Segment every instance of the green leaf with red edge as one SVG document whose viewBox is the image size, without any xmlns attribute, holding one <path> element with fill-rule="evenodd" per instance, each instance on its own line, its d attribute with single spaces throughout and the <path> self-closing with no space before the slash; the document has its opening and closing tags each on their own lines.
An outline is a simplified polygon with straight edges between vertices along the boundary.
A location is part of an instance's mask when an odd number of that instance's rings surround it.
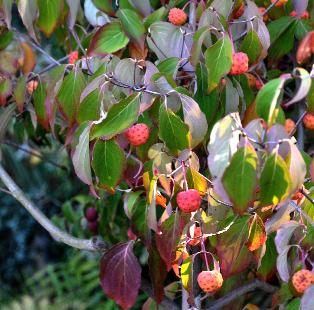
<svg viewBox="0 0 314 310">
<path fill-rule="evenodd" d="M 219 83 L 221 78 L 227 74 L 230 70 L 232 65 L 232 42 L 228 36 L 224 36 L 224 37 L 220 39 L 213 45 L 206 50 L 205 55 L 205 63 L 208 73 L 208 92 L 210 92 L 216 88 Z"/>
<path fill-rule="evenodd" d="M 128 97 L 123 99 L 118 103 L 113 105 L 110 109 L 105 119 L 100 123 L 93 126 L 91 133 L 91 139 L 102 137 L 110 138 L 120 133 L 121 133 L 135 123 L 138 117 L 140 106 L 140 102 L 139 98 L 141 93 L 134 93 Z"/>
<path fill-rule="evenodd" d="M 17 80 L 15 89 L 14 90 L 14 96 L 19 112 L 22 113 L 24 109 L 24 106 L 26 94 L 26 77 L 24 76 L 20 76 Z"/>
<path fill-rule="evenodd" d="M 92 162 L 92 166 L 95 173 L 98 179 L 99 186 L 107 189 L 113 192 L 115 187 L 119 182 L 122 177 L 125 165 L 125 156 L 123 151 L 114 140 L 109 140 L 105 141 L 103 140 L 98 140 L 94 145 Z"/>
<path fill-rule="evenodd" d="M 123 31 L 122 27 L 120 22 L 115 22 L 104 25 L 100 28 L 93 37 L 90 43 L 88 50 L 88 54 L 92 56 L 104 56 L 116 52 L 121 49 L 127 46 L 129 42 L 128 38 Z"/>
<path fill-rule="evenodd" d="M 275 235 L 275 232 L 267 236 L 265 253 L 261 261 L 261 264 L 257 270 L 257 275 L 265 281 L 266 281 L 270 279 L 275 275 L 277 270 L 276 267 L 277 253 L 275 244 L 274 240 L 276 233 Z"/>
<path fill-rule="evenodd" d="M 263 245 L 265 244 L 267 238 L 264 224 L 261 218 L 256 214 L 251 217 L 251 218 L 249 222 L 249 230 L 248 241 L 247 239 L 246 245 L 250 251 L 254 251 L 258 249 Z"/>
<path fill-rule="evenodd" d="M 57 101 L 58 101 L 61 112 L 71 125 L 76 122 L 76 120 L 80 102 L 80 96 L 82 92 L 86 85 L 86 81 L 84 75 L 80 69 L 74 68 L 64 79 L 57 96 Z"/>
<path fill-rule="evenodd" d="M 155 299 L 159 305 L 160 301 L 161 302 L 164 296 L 164 286 L 163 284 L 167 276 L 167 271 L 166 266 L 159 253 L 155 245 L 153 245 L 149 248 L 148 252 L 149 252 L 148 262 L 150 278 L 151 280 Z"/>
<path fill-rule="evenodd" d="M 0 78 L 0 105 L 3 106 L 7 103 L 7 99 L 12 93 L 12 83 L 11 79 L 7 78 L 3 76 L 1 77 Z"/>
<path fill-rule="evenodd" d="M 47 130 L 49 126 L 49 122 L 47 113 L 45 105 L 45 101 L 47 94 L 46 88 L 46 84 L 43 82 L 39 80 L 38 85 L 36 89 L 33 93 L 33 99 L 35 111 L 37 118 L 38 122 Z"/>
<path fill-rule="evenodd" d="M 285 80 L 280 78 L 269 81 L 261 90 L 260 90 L 256 98 L 256 111 L 258 115 L 266 121 L 270 128 L 274 123 L 283 123 L 285 118 L 284 117 L 283 111 L 280 105 L 280 99 L 281 101 L 283 87 Z"/>
<path fill-rule="evenodd" d="M 41 0 L 37 2 L 38 4 L 39 15 L 37 21 L 37 25 L 42 32 L 48 37 L 53 33 L 57 26 L 59 19 L 62 14 L 63 6 L 63 1 L 61 0 Z"/>
<path fill-rule="evenodd" d="M 129 9 L 119 9 L 116 14 L 120 21 L 124 30 L 129 36 L 131 38 L 141 46 L 143 47 L 144 41 L 145 28 L 142 22 L 142 18 L 141 17 L 138 13 L 133 10 Z"/>
<path fill-rule="evenodd" d="M 253 146 L 247 143 L 244 147 L 240 148 L 233 156 L 229 165 L 226 169 L 222 177 L 222 182 L 228 196 L 233 203 L 235 212 L 241 215 L 245 213 L 250 203 L 254 198 L 255 191 L 257 182 L 257 174 L 258 158 Z"/>
<path fill-rule="evenodd" d="M 287 198 L 290 192 L 291 184 L 291 177 L 287 165 L 283 159 L 278 153 L 278 149 L 274 149 L 268 158 L 267 158 L 261 174 L 260 181 L 260 200 L 261 204 L 265 206 L 270 205 L 276 205 L 280 202 Z"/>
<path fill-rule="evenodd" d="M 128 309 L 132 307 L 136 301 L 141 283 L 141 267 L 133 252 L 134 241 L 130 241 L 126 243 L 119 243 L 115 245 L 107 251 L 104 254 L 101 259 L 100 266 L 100 282 L 103 290 L 107 296 L 111 298 L 124 309 Z"/>
<path fill-rule="evenodd" d="M 113 8 L 113 1 L 111 0 L 92 0 L 92 1 L 97 8 L 102 11 L 106 13 L 111 16 L 114 16 L 115 14 L 115 12 Z"/>
<path fill-rule="evenodd" d="M 178 245 L 183 230 L 186 223 L 186 216 L 177 212 L 170 215 L 170 217 L 161 224 L 160 229 L 160 234 L 156 234 L 156 240 L 157 248 L 162 258 L 166 264 L 168 272 L 172 268 L 172 263 L 176 256 L 176 248 Z"/>
<path fill-rule="evenodd" d="M 216 248 L 219 259 L 221 270 L 223 277 L 227 277 L 245 270 L 250 263 L 252 259 L 252 253 L 246 248 L 245 244 L 247 240 L 248 232 L 248 225 L 250 218 L 249 216 L 243 216 L 243 217 L 236 219 L 235 223 L 225 232 L 217 237 L 217 243 Z M 222 223 L 219 229 L 223 229 L 230 223 L 230 219 L 228 219 Z"/>
</svg>

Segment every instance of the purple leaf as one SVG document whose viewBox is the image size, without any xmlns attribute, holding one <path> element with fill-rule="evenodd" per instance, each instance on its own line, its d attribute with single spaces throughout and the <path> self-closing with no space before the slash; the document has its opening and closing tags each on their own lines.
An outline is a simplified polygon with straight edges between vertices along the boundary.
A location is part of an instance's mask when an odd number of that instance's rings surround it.
<svg viewBox="0 0 314 310">
<path fill-rule="evenodd" d="M 288 283 L 290 276 L 291 269 L 289 265 L 288 264 L 288 253 L 293 246 L 294 245 L 290 245 L 290 246 L 285 247 L 281 253 L 280 252 L 277 258 L 277 264 L 276 262 L 277 267 L 277 270 L 281 279 L 285 282 Z"/>
<path fill-rule="evenodd" d="M 279 230 L 278 228 L 277 234 L 275 238 L 275 242 L 277 251 L 279 254 L 287 247 L 292 236 L 292 235 L 297 228 L 301 226 L 301 224 L 295 221 L 289 221 L 281 226 Z"/>
<path fill-rule="evenodd" d="M 66 0 L 66 1 L 68 5 L 70 10 L 68 18 L 69 29 L 72 30 L 75 24 L 78 11 L 80 7 L 80 0 Z"/>
<path fill-rule="evenodd" d="M 304 294 L 301 300 L 301 310 L 310 310 L 314 309 L 314 297 L 313 299 L 314 293 L 314 285 L 311 286 L 305 290 Z"/>
<path fill-rule="evenodd" d="M 308 5 L 308 0 L 293 0 L 293 5 L 297 14 L 297 16 L 301 16 L 306 9 Z"/>
<path fill-rule="evenodd" d="M 38 43 L 35 33 L 33 23 L 37 15 L 37 4 L 36 0 L 20 0 L 18 3 L 18 10 L 22 20 L 30 35 L 34 40 Z"/>
<path fill-rule="evenodd" d="M 267 135 L 267 141 L 270 142 L 270 141 L 273 143 L 268 144 L 268 149 L 269 153 L 271 153 L 273 149 L 277 147 L 279 143 L 274 143 L 277 142 L 283 139 L 289 139 L 289 136 L 284 126 L 279 124 L 275 124 L 268 130 Z M 279 149 L 278 153 L 282 156 L 281 157 L 285 159 L 288 155 L 290 151 L 290 146 L 288 142 L 284 142 L 279 145 Z"/>
<path fill-rule="evenodd" d="M 124 309 L 128 309 L 133 306 L 137 298 L 141 282 L 141 268 L 138 261 L 133 252 L 134 241 L 130 241 L 126 243 L 118 243 L 110 249 L 102 256 L 100 266 L 100 282 L 103 290 L 107 296 L 111 298 Z"/>
</svg>

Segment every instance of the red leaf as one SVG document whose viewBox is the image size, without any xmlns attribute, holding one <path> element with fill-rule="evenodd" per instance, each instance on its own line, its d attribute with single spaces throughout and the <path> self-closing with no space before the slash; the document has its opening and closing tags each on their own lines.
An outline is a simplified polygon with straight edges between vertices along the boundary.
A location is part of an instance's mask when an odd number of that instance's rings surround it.
<svg viewBox="0 0 314 310">
<path fill-rule="evenodd" d="M 254 251 L 258 249 L 265 243 L 267 238 L 264 224 L 260 217 L 256 214 L 255 215 L 251 217 L 249 224 L 249 235 L 248 240 L 246 244 L 248 248 L 250 251 Z"/>
<path fill-rule="evenodd" d="M 124 309 L 128 309 L 133 306 L 137 298 L 141 282 L 141 268 L 133 252 L 134 241 L 130 241 L 126 243 L 118 243 L 106 252 L 101 259 L 100 268 L 100 280 L 103 291 L 118 304 Z"/>
<path fill-rule="evenodd" d="M 167 274 L 167 272 L 165 264 L 155 246 L 152 246 L 149 251 L 149 256 L 148 261 L 150 277 L 151 279 L 155 298 L 158 304 L 161 302 L 164 296 L 164 288 L 163 284 L 166 278 Z"/>
<path fill-rule="evenodd" d="M 157 247 L 161 257 L 165 261 L 168 272 L 172 267 L 172 263 L 175 259 L 176 255 L 176 248 L 178 244 L 183 230 L 186 223 L 185 218 L 181 216 L 177 211 L 176 213 L 171 215 L 168 219 L 163 222 L 160 228 L 160 234 L 156 234 L 156 239 Z"/>
</svg>

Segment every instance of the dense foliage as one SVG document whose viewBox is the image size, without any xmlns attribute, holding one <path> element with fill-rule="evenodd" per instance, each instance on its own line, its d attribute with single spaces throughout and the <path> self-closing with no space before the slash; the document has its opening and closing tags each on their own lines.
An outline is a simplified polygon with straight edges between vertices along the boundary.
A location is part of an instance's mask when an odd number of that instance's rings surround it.
<svg viewBox="0 0 314 310">
<path fill-rule="evenodd" d="M 71 160 L 70 167 L 89 191 L 90 195 L 72 195 L 62 207 L 62 215 L 54 218 L 55 225 L 79 238 L 72 244 L 59 236 L 60 230 L 49 230 L 50 225 L 34 216 L 57 239 L 81 249 L 87 249 L 85 238 L 98 235 L 92 250 L 101 251 L 100 270 L 100 284 L 105 294 L 126 310 L 135 304 L 140 288 L 149 296 L 143 309 L 155 309 L 157 305 L 177 309 L 180 300 L 184 310 L 190 305 L 202 309 L 236 309 L 262 307 L 314 310 L 314 245 L 314 163 L 312 159 L 314 131 L 314 71 L 312 67 L 314 50 L 314 0 L 215 0 L 211 1 L 103 0 L 16 0 L 1 0 L 0 71 L 0 142 L 22 149 L 21 144 L 27 142 L 38 149 L 63 147 Z M 33 205 L 13 194 L 32 214 Z M 0 178 L 7 185 L 7 177 L 0 166 Z M 35 158 L 46 159 L 38 153 L 27 151 Z M 55 158 L 50 163 L 62 169 Z"/>
</svg>

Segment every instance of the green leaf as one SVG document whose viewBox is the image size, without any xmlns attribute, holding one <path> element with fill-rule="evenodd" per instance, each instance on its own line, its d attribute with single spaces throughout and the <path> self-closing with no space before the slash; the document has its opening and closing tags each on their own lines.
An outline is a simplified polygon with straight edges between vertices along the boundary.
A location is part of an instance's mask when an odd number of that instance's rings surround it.
<svg viewBox="0 0 314 310">
<path fill-rule="evenodd" d="M 160 139 L 164 142 L 171 152 L 176 153 L 181 150 L 185 149 L 189 147 L 189 131 L 188 127 L 180 118 L 180 117 L 175 114 L 169 109 L 167 109 L 161 105 L 159 115 L 159 135 Z"/>
<path fill-rule="evenodd" d="M 230 71 L 232 64 L 232 42 L 228 36 L 224 36 L 223 38 L 219 39 L 216 43 L 206 50 L 205 55 L 205 61 L 206 67 L 208 71 L 208 93 L 215 89 L 219 85 L 220 79 Z"/>
<path fill-rule="evenodd" d="M 258 161 L 257 155 L 253 147 L 249 144 L 244 147 L 239 149 L 233 156 L 229 165 L 226 169 L 223 175 L 222 180 L 223 185 L 230 199 L 234 205 L 235 212 L 241 215 L 244 214 L 248 207 L 249 207 L 249 203 L 253 201 L 257 181 L 256 177 L 257 173 L 257 169 Z"/>
<path fill-rule="evenodd" d="M 250 65 L 254 64 L 258 59 L 261 54 L 262 50 L 262 45 L 259 38 L 258 34 L 253 30 L 250 30 L 247 34 L 242 42 L 240 49 L 240 51 L 245 52 L 248 56 Z"/>
<path fill-rule="evenodd" d="M 88 52 L 89 55 L 98 56 L 104 56 L 108 54 L 116 52 L 121 49 L 127 46 L 129 40 L 123 31 L 120 22 L 114 22 L 105 25 L 98 30 L 91 40 Z"/>
<path fill-rule="evenodd" d="M 281 123 L 284 119 L 283 111 L 280 105 L 280 99 L 281 101 L 283 87 L 285 80 L 280 78 L 269 81 L 261 90 L 260 90 L 256 98 L 256 111 L 258 115 L 266 121 L 270 128 L 274 123 L 280 122 Z"/>
<path fill-rule="evenodd" d="M 26 77 L 24 76 L 20 76 L 17 81 L 16 86 L 14 90 L 14 97 L 18 108 L 20 113 L 22 113 L 24 109 L 25 98 L 26 94 Z"/>
<path fill-rule="evenodd" d="M 61 111 L 67 120 L 72 124 L 76 121 L 77 114 L 79 106 L 81 93 L 85 87 L 86 83 L 85 78 L 81 70 L 74 69 L 65 77 L 58 93 L 57 98 Z"/>
<path fill-rule="evenodd" d="M 126 33 L 137 42 L 140 44 L 143 44 L 143 36 L 145 33 L 145 28 L 142 22 L 141 17 L 138 13 L 132 10 L 128 9 L 119 9 L 116 14 L 117 16 L 120 20 L 123 28 Z"/>
<path fill-rule="evenodd" d="M 112 0 L 92 0 L 92 1 L 97 8 L 102 11 L 110 15 L 114 15 L 115 13 L 114 8 L 113 10 L 113 5 Z"/>
<path fill-rule="evenodd" d="M 193 256 L 189 256 L 189 257 L 185 259 L 181 265 L 181 281 L 183 286 L 187 291 L 191 291 L 191 287 L 193 282 Z"/>
<path fill-rule="evenodd" d="M 85 183 L 89 185 L 93 184 L 92 183 L 92 179 L 90 163 L 90 156 L 89 141 L 90 127 L 87 123 L 85 126 L 86 126 L 79 138 L 79 141 L 74 151 L 72 159 L 75 172 L 80 179 Z"/>
<path fill-rule="evenodd" d="M 304 213 L 308 215 L 312 220 L 313 222 L 314 220 L 314 208 L 312 202 L 307 199 L 305 199 L 301 206 L 302 209 Z M 309 196 L 314 200 L 314 191 L 310 192 Z M 305 218 L 303 219 L 306 225 L 310 225 L 310 224 Z"/>
<path fill-rule="evenodd" d="M 7 78 L 8 77 L 1 76 L 0 79 L 0 105 L 2 106 L 6 104 L 7 103 L 7 99 L 12 93 L 12 83 L 11 79 Z"/>
<path fill-rule="evenodd" d="M 105 188 L 109 190 L 114 190 L 114 188 L 118 183 L 122 177 L 124 169 L 125 163 L 125 156 L 123 150 L 119 147 L 115 141 L 111 140 L 104 141 L 99 139 L 95 144 L 93 152 L 92 166 L 96 176 L 98 177 L 99 186 Z"/>
<path fill-rule="evenodd" d="M 4 49 L 12 42 L 14 35 L 15 34 L 11 31 L 8 31 L 4 32 L 4 33 L 0 35 L 0 50 Z"/>
<path fill-rule="evenodd" d="M 278 153 L 278 150 L 274 149 L 272 153 L 267 159 L 261 174 L 260 183 L 260 189 L 261 187 L 260 196 L 260 200 L 261 204 L 266 206 L 271 205 L 276 205 L 287 197 L 289 193 L 291 183 L 291 179 L 287 165 L 283 159 Z"/>
<path fill-rule="evenodd" d="M 95 90 L 89 93 L 83 100 L 80 104 L 77 118 L 79 123 L 81 123 L 85 121 L 90 121 L 94 120 L 95 121 L 99 119 L 100 117 L 101 97 L 102 96 L 99 90 L 100 89 L 95 89 Z"/>
<path fill-rule="evenodd" d="M 165 7 L 160 7 L 160 8 L 156 10 L 150 15 L 145 19 L 144 24 L 147 29 L 151 26 L 154 22 L 161 21 L 165 15 L 166 15 L 167 11 Z"/>
<path fill-rule="evenodd" d="M 48 37 L 53 33 L 58 23 L 58 21 L 62 14 L 63 5 L 63 1 L 61 0 L 41 0 L 36 2 L 38 3 L 39 16 L 37 20 L 37 24 L 40 30 Z"/>
<path fill-rule="evenodd" d="M 199 63 L 200 57 L 202 50 L 202 46 L 206 36 L 210 36 L 210 28 L 207 26 L 206 26 L 197 30 L 197 31 L 193 37 L 193 44 L 191 52 L 191 58 L 190 60 L 192 65 L 195 66 Z"/>
<path fill-rule="evenodd" d="M 91 132 L 91 140 L 99 137 L 104 137 L 109 138 L 122 132 L 129 127 L 137 120 L 140 106 L 139 93 L 135 93 L 122 100 L 118 103 L 112 106 L 108 113 L 106 118 L 99 124 L 94 125 Z"/>
<path fill-rule="evenodd" d="M 48 121 L 48 117 L 47 112 L 45 106 L 45 101 L 47 93 L 46 89 L 46 85 L 40 81 L 38 81 L 38 85 L 36 89 L 33 94 L 33 99 L 35 111 L 38 121 L 44 128 L 48 129 L 49 124 Z"/>
<path fill-rule="evenodd" d="M 268 24 L 268 28 L 270 35 L 271 45 L 269 50 L 269 54 L 270 58 L 276 59 L 281 57 L 287 54 L 293 48 L 294 44 L 294 39 L 297 22 L 295 18 L 288 16 L 284 16 Z"/>
</svg>

